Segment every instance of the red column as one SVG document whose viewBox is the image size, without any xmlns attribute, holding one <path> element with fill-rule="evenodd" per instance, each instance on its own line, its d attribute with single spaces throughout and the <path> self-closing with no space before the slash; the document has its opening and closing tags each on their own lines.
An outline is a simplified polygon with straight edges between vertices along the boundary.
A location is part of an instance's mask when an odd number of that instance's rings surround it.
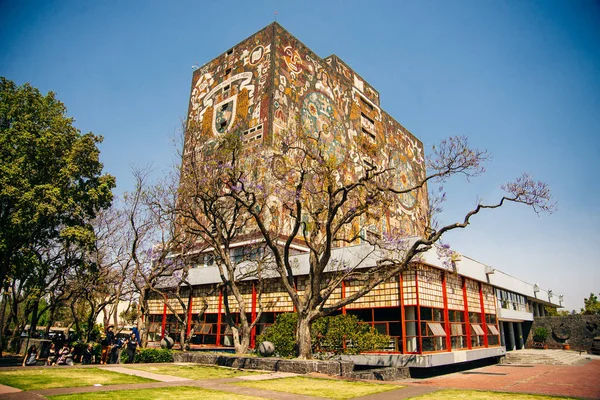
<svg viewBox="0 0 600 400">
<path fill-rule="evenodd" d="M 465 328 L 466 332 L 468 349 L 472 349 L 471 340 L 471 330 L 469 316 L 468 302 L 466 282 L 466 278 L 463 277 L 462 280 L 463 286 L 462 284 L 463 295 L 465 323 Z"/>
<path fill-rule="evenodd" d="M 420 303 L 419 288 L 418 281 L 419 277 L 418 270 L 415 270 L 415 282 L 416 298 L 417 324 L 417 333 L 418 337 L 419 349 L 418 353 L 421 354 L 423 353 L 422 344 L 422 331 L 421 327 L 420 308 Z"/>
<path fill-rule="evenodd" d="M 400 318 L 402 330 L 402 348 L 401 350 L 402 354 L 406 354 L 406 337 L 405 314 L 404 304 L 403 289 L 403 277 L 401 271 L 398 276 L 399 276 L 399 291 L 400 313 Z"/>
<path fill-rule="evenodd" d="M 341 286 L 341 299 L 345 299 L 346 291 L 345 281 L 342 281 Z M 342 315 L 346 315 L 346 306 L 343 306 L 342 309 Z"/>
<path fill-rule="evenodd" d="M 222 289 L 220 289 L 219 292 L 218 312 L 217 319 L 217 329 L 216 342 L 216 346 L 221 346 L 220 342 L 221 336 L 221 328 L 222 318 L 221 314 L 222 310 Z"/>
<path fill-rule="evenodd" d="M 192 313 L 193 295 L 192 297 L 193 291 L 191 291 L 189 296 L 188 303 L 188 314 L 187 323 L 186 336 L 189 337 L 191 331 L 192 323 Z"/>
<path fill-rule="evenodd" d="M 252 322 L 253 324 L 256 319 L 257 315 L 256 309 L 257 303 L 257 294 L 255 284 L 253 281 L 252 286 L 252 306 L 251 304 L 252 309 L 251 314 Z M 256 325 L 252 328 L 251 333 L 251 342 L 250 346 L 251 348 L 255 348 L 256 342 Z"/>
<path fill-rule="evenodd" d="M 480 281 L 479 283 L 479 290 L 480 304 L 481 312 L 482 324 L 482 328 L 484 332 L 484 345 L 487 349 L 488 345 L 487 325 L 486 318 L 485 309 L 483 295 L 482 283 Z"/>
<path fill-rule="evenodd" d="M 442 281 L 443 299 L 445 324 L 444 328 L 446 332 L 446 343 L 447 351 L 450 352 L 451 350 L 451 333 L 449 317 L 448 300 L 447 295 L 447 291 L 446 272 L 442 271 L 441 273 Z"/>
<path fill-rule="evenodd" d="M 163 337 L 164 339 L 165 334 L 166 322 L 167 303 L 167 298 L 165 295 L 165 300 L 163 310 L 163 314 L 161 330 L 161 341 Z"/>
</svg>

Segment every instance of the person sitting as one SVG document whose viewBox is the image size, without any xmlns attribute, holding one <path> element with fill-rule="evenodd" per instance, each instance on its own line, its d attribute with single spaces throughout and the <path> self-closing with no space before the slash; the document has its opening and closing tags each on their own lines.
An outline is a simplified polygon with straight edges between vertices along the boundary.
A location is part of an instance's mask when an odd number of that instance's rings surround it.
<svg viewBox="0 0 600 400">
<path fill-rule="evenodd" d="M 51 343 L 47 360 L 46 365 L 51 366 L 51 365 L 55 365 L 57 357 L 57 355 L 55 345 L 54 343 Z"/>
<path fill-rule="evenodd" d="M 36 345 L 32 345 L 27 352 L 25 357 L 23 361 L 23 366 L 35 366 L 37 361 L 38 354 Z"/>
<path fill-rule="evenodd" d="M 93 353 L 93 348 L 92 344 L 88 344 L 86 348 L 83 353 L 82 358 L 82 363 L 83 365 L 87 365 L 92 363 Z"/>
<path fill-rule="evenodd" d="M 70 350 L 67 343 L 65 343 L 58 353 L 57 358 L 56 364 L 59 365 L 66 365 L 67 363 L 67 356 L 69 355 L 70 351 Z"/>
<path fill-rule="evenodd" d="M 68 354 L 66 355 L 65 362 L 66 365 L 73 366 L 74 364 L 74 359 L 73 361 L 75 350 L 74 346 L 73 348 L 72 346 L 69 350 Z"/>
</svg>

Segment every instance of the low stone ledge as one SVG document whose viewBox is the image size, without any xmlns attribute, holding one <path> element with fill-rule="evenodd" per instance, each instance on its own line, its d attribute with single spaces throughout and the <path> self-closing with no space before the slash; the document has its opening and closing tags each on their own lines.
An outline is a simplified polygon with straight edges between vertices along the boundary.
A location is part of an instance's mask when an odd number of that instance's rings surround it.
<svg viewBox="0 0 600 400">
<path fill-rule="evenodd" d="M 337 376 L 350 376 L 353 372 L 354 363 L 349 361 L 332 361 L 310 360 L 293 360 L 277 358 L 268 358 L 221 355 L 206 353 L 185 352 L 173 354 L 175 362 L 188 362 L 206 365 L 212 365 L 225 366 L 235 368 L 281 372 L 288 372 L 302 374 L 306 374 L 314 372 Z"/>
<path fill-rule="evenodd" d="M 405 379 L 410 378 L 410 372 L 408 367 L 390 367 L 386 368 L 378 368 L 360 371 L 356 371 L 347 376 L 347 377 L 351 378 L 367 380 L 392 381 L 396 381 Z"/>
</svg>

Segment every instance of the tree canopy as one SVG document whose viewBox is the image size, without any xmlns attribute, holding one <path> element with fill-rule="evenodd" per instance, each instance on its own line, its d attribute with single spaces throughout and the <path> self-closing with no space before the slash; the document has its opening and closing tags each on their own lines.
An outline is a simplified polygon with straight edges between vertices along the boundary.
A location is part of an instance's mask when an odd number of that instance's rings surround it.
<svg viewBox="0 0 600 400">
<path fill-rule="evenodd" d="M 65 105 L 56 98 L 53 92 L 43 95 L 28 83 L 19 86 L 4 77 L 0 77 L 0 284 L 3 288 L 8 279 L 28 264 L 37 249 L 50 247 L 57 241 L 90 245 L 94 243 L 94 234 L 90 222 L 98 211 L 109 206 L 112 200 L 112 190 L 115 186 L 115 177 L 102 173 L 103 165 L 99 160 L 98 145 L 103 137 L 90 133 L 83 134 L 73 126 L 74 118 L 68 117 Z"/>
<path fill-rule="evenodd" d="M 600 315 L 600 301 L 599 301 L 597 296 L 592 293 L 591 292 L 589 298 L 584 298 L 584 308 L 581 309 L 581 314 L 586 315 Z"/>
</svg>

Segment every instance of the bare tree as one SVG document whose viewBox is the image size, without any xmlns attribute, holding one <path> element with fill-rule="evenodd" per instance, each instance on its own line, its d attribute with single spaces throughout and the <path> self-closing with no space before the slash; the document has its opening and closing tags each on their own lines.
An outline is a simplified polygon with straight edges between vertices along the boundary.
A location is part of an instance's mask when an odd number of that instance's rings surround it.
<svg viewBox="0 0 600 400">
<path fill-rule="evenodd" d="M 190 264 L 180 256 L 184 243 L 181 231 L 176 229 L 175 221 L 177 217 L 175 205 L 178 180 L 176 176 L 168 176 L 162 182 L 149 184 L 149 170 L 134 169 L 133 173 L 136 181 L 135 189 L 125 197 L 125 210 L 128 222 L 128 262 L 134 266 L 133 283 L 139 296 L 140 312 L 138 327 L 142 333 L 143 346 L 147 343 L 150 324 L 149 317 L 149 297 L 160 297 L 181 327 L 187 327 L 191 323 L 188 319 L 189 300 L 193 293 L 192 286 L 188 280 Z M 186 335 L 186 331 L 182 328 L 178 340 L 182 349 L 186 348 L 193 333 Z M 206 302 L 205 307 L 196 311 L 199 319 L 206 308 Z"/>
<path fill-rule="evenodd" d="M 410 196 L 425 201 L 428 181 L 444 181 L 455 176 L 476 177 L 484 171 L 483 164 L 489 157 L 487 152 L 471 149 L 465 137 L 454 137 L 444 141 L 434 149 L 427 161 L 428 176 L 425 171 L 425 160 L 418 162 L 409 179 L 402 163 L 394 162 L 394 152 L 399 150 L 390 145 L 377 155 L 369 144 L 358 141 L 358 146 L 341 150 L 355 156 L 342 158 L 340 152 L 332 154 L 331 145 L 324 137 L 327 133 L 289 135 L 273 148 L 256 153 L 225 142 L 235 140 L 227 137 L 215 139 L 222 147 L 213 145 L 210 157 L 214 157 L 214 148 L 229 154 L 228 162 L 220 165 L 222 175 L 228 175 L 225 191 L 252 216 L 255 225 L 271 254 L 276 268 L 298 314 L 297 337 L 298 357 L 312 358 L 310 328 L 315 320 L 357 300 L 381 283 L 389 279 L 419 260 L 419 255 L 435 246 L 446 232 L 467 227 L 473 217 L 483 211 L 500 207 L 508 202 L 525 204 L 538 212 L 550 212 L 555 208 L 547 185 L 525 175 L 502 187 L 508 193 L 493 204 L 478 203 L 460 222 L 438 227 L 425 211 L 407 224 L 381 230 L 370 237 L 364 228 L 371 223 L 378 224 L 387 210 L 396 208 Z M 341 245 L 355 243 L 359 240 L 370 242 L 379 256 L 373 265 L 360 264 L 334 268 L 333 250 Z M 294 285 L 292 244 L 299 239 L 309 250 L 309 270 L 307 280 L 301 291 Z M 328 301 L 338 286 L 350 278 L 362 284 L 354 293 L 336 301 Z M 257 172 L 257 165 L 274 166 Z M 402 222 L 402 213 L 398 213 L 398 219 Z"/>
<path fill-rule="evenodd" d="M 182 254 L 183 258 L 204 260 L 209 258 L 218 269 L 222 285 L 226 320 L 232 335 L 236 353 L 243 354 L 247 352 L 251 343 L 251 333 L 261 317 L 263 311 L 261 298 L 264 279 L 269 274 L 270 252 L 265 252 L 264 241 L 257 239 L 252 216 L 247 211 L 242 204 L 229 195 L 227 188 L 228 176 L 223 174 L 234 161 L 240 151 L 240 142 L 235 135 L 225 137 L 221 143 L 214 147 L 210 158 L 200 157 L 210 144 L 196 131 L 190 129 L 187 133 L 187 148 L 203 149 L 199 152 L 193 152 L 183 158 L 182 177 L 179 187 L 177 203 L 177 213 L 180 218 L 178 227 L 185 239 L 185 245 Z M 253 285 L 258 307 L 256 314 L 251 312 L 251 300 L 248 296 Z"/>
</svg>

